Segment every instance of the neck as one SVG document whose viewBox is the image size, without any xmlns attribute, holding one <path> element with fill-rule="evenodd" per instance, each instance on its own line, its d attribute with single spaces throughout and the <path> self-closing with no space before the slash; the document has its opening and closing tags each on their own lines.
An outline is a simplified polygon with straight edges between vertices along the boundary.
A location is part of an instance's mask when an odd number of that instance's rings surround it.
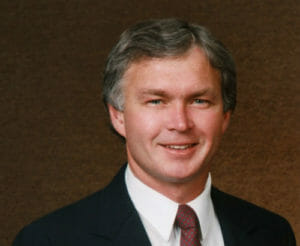
<svg viewBox="0 0 300 246">
<path fill-rule="evenodd" d="M 209 170 L 203 170 L 197 174 L 193 177 L 192 177 L 187 180 L 177 181 L 179 180 L 165 180 L 154 177 L 145 173 L 145 172 L 141 171 L 139 167 L 130 166 L 131 170 L 135 176 L 142 182 L 153 189 L 172 200 L 177 203 L 181 204 L 185 204 L 193 200 L 202 193 L 205 187 L 207 181 Z"/>
</svg>

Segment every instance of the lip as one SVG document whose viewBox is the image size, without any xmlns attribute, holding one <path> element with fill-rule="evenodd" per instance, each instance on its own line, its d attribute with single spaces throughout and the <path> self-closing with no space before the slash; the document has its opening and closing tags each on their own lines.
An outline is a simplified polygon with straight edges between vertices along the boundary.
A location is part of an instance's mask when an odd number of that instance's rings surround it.
<svg viewBox="0 0 300 246">
<path fill-rule="evenodd" d="M 160 144 L 161 147 L 168 153 L 176 157 L 177 156 L 182 156 L 180 157 L 192 155 L 191 154 L 196 150 L 197 143 L 193 142 L 194 143 L 188 142 L 190 143 L 174 143 Z"/>
<path fill-rule="evenodd" d="M 190 148 L 194 146 L 195 145 L 197 144 L 193 143 L 189 143 L 181 144 L 183 143 L 179 144 L 175 143 L 176 144 L 163 144 L 164 147 L 172 149 L 182 150 Z"/>
</svg>

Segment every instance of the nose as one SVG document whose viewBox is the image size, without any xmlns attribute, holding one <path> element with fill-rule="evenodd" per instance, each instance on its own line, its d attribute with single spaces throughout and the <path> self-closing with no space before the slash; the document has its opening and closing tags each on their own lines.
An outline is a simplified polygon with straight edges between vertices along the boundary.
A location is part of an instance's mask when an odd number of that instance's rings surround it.
<svg viewBox="0 0 300 246">
<path fill-rule="evenodd" d="M 192 128 L 194 124 L 190 115 L 188 109 L 186 105 L 179 103 L 181 104 L 178 104 L 170 106 L 169 111 L 166 115 L 167 119 L 167 126 L 168 130 L 178 131 L 179 132 L 183 132 L 188 130 Z"/>
</svg>

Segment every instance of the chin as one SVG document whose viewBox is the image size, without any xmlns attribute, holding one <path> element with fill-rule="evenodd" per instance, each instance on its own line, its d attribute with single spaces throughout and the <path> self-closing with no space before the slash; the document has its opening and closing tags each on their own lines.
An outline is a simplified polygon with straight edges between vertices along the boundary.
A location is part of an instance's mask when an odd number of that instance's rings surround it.
<svg viewBox="0 0 300 246">
<path fill-rule="evenodd" d="M 168 182 L 181 184 L 179 183 L 185 183 L 189 182 L 194 179 L 198 176 L 199 172 L 183 172 L 182 167 L 180 168 L 182 169 L 177 172 L 169 172 L 164 175 L 164 179 Z"/>
</svg>

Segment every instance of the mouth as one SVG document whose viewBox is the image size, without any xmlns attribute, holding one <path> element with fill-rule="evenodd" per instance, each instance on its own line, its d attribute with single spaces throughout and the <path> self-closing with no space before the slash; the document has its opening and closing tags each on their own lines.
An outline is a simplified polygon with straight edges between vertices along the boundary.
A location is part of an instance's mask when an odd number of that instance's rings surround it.
<svg viewBox="0 0 300 246">
<path fill-rule="evenodd" d="M 164 151 L 164 154 L 166 154 L 168 158 L 171 158 L 176 160 L 190 158 L 194 155 L 197 150 L 197 147 L 199 143 L 194 143 L 188 142 L 190 143 L 168 143 L 160 144 Z"/>
<path fill-rule="evenodd" d="M 174 150 L 186 150 L 191 148 L 195 146 L 196 144 L 197 143 L 194 143 L 190 144 L 166 144 L 162 145 L 163 147 Z"/>
<path fill-rule="evenodd" d="M 186 144 L 162 144 L 161 146 L 167 149 L 177 151 L 186 151 L 193 148 L 193 147 L 197 145 L 197 143 L 190 143 Z"/>
</svg>

